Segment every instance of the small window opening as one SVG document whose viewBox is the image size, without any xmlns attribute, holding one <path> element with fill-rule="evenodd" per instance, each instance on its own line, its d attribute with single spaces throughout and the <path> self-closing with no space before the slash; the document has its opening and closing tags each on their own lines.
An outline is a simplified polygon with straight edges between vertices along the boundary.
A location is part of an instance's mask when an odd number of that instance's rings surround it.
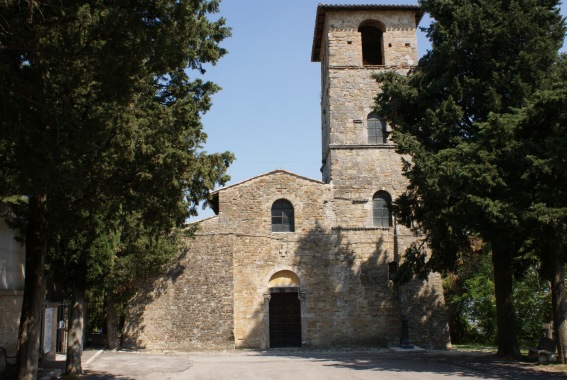
<svg viewBox="0 0 567 380">
<path fill-rule="evenodd" d="M 368 144 L 375 145 L 379 145 L 386 144 L 387 138 L 386 124 L 384 120 L 380 116 L 374 112 L 373 112 L 368 115 L 367 122 L 368 140 Z"/>
<path fill-rule="evenodd" d="M 377 227 L 392 227 L 391 204 L 391 196 L 387 192 L 383 191 L 378 191 L 373 197 L 373 225 Z"/>
<path fill-rule="evenodd" d="M 272 232 L 294 232 L 294 210 L 292 204 L 288 201 L 284 199 L 278 199 L 272 206 L 271 212 L 272 220 Z"/>
</svg>

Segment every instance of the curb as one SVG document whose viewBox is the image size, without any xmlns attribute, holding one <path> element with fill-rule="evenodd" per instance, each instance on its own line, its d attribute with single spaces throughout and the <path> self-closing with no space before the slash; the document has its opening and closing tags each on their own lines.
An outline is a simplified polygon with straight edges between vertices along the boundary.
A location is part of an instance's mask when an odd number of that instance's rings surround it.
<svg viewBox="0 0 567 380">
<path fill-rule="evenodd" d="M 87 365 L 89 364 L 101 354 L 104 350 L 98 350 L 97 352 L 84 363 L 83 364 L 83 365 Z"/>
</svg>

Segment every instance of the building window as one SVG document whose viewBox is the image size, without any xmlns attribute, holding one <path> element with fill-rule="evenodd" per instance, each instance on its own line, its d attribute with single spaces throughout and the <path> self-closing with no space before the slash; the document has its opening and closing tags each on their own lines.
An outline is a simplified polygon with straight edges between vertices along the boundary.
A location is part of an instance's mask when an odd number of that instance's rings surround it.
<svg viewBox="0 0 567 380">
<path fill-rule="evenodd" d="M 383 54 L 383 32 L 376 26 L 363 23 L 358 30 L 361 34 L 363 65 L 384 65 Z"/>
<path fill-rule="evenodd" d="M 386 124 L 384 120 L 374 112 L 373 112 L 368 115 L 367 123 L 368 139 L 368 144 L 377 145 L 382 145 L 386 143 L 387 132 L 386 131 Z"/>
<path fill-rule="evenodd" d="M 292 204 L 288 201 L 284 199 L 278 199 L 272 206 L 271 212 L 272 220 L 272 232 L 294 232 L 294 210 Z"/>
<path fill-rule="evenodd" d="M 373 197 L 373 225 L 377 227 L 391 227 L 392 223 L 391 210 L 391 197 L 386 191 L 380 191 L 375 193 Z"/>
</svg>

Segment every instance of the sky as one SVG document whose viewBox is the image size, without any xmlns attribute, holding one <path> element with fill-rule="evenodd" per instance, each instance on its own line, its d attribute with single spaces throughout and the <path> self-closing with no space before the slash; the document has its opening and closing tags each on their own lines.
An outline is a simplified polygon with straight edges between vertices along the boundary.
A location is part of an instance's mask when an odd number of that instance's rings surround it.
<svg viewBox="0 0 567 380">
<path fill-rule="evenodd" d="M 202 118 L 204 129 L 208 136 L 204 149 L 209 153 L 232 151 L 236 158 L 228 170 L 231 180 L 228 185 L 281 168 L 312 179 L 321 180 L 320 62 L 311 62 L 311 52 L 317 4 L 322 0 L 221 0 L 219 15 L 226 19 L 226 23 L 232 30 L 232 35 L 220 44 L 229 52 L 214 66 L 208 66 L 204 79 L 214 82 L 222 87 L 221 91 L 213 96 L 213 107 Z M 418 1 L 399 1 L 393 0 L 379 1 L 327 0 L 324 4 L 366 4 L 371 3 L 416 5 Z M 418 31 L 418 50 L 420 58 L 431 46 L 422 31 Z M 199 216 L 195 220 L 213 215 L 213 211 L 199 209 Z M 421 27 L 427 26 L 432 20 L 426 15 L 420 23 Z M 563 4 L 560 9 L 563 16 L 567 16 L 567 5 Z"/>
</svg>

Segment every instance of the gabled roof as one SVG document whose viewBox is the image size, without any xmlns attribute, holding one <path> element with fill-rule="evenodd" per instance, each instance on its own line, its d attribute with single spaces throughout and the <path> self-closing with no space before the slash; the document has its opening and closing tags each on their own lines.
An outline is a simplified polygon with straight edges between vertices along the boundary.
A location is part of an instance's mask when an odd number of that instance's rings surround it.
<svg viewBox="0 0 567 380">
<path fill-rule="evenodd" d="M 188 223 L 187 225 L 190 226 L 197 224 L 201 224 L 202 223 L 213 219 L 218 218 L 218 215 L 214 215 Z"/>
<path fill-rule="evenodd" d="M 420 7 L 416 5 L 397 5 L 379 4 L 357 5 L 338 5 L 319 4 L 317 10 L 312 50 L 311 62 L 320 62 L 320 52 L 322 40 L 322 36 L 326 13 L 328 11 L 356 11 L 360 10 L 381 11 L 415 11 L 416 27 L 419 23 L 424 13 Z"/>
<path fill-rule="evenodd" d="M 282 169 L 278 169 L 271 171 L 242 181 L 216 190 L 211 193 L 213 195 L 231 188 L 239 186 L 245 183 L 250 182 L 257 179 L 279 173 L 290 175 L 295 177 L 316 183 L 323 184 L 323 182 L 299 175 L 289 171 Z"/>
<path fill-rule="evenodd" d="M 211 197 L 209 204 L 217 216 L 219 211 L 219 206 L 218 201 L 219 193 L 229 189 L 237 187 L 249 182 L 256 180 L 260 178 L 265 177 L 276 174 L 284 174 L 319 184 L 325 184 L 323 182 L 299 175 L 289 171 L 282 169 L 278 169 L 256 176 L 228 186 L 218 189 L 210 193 Z"/>
</svg>

